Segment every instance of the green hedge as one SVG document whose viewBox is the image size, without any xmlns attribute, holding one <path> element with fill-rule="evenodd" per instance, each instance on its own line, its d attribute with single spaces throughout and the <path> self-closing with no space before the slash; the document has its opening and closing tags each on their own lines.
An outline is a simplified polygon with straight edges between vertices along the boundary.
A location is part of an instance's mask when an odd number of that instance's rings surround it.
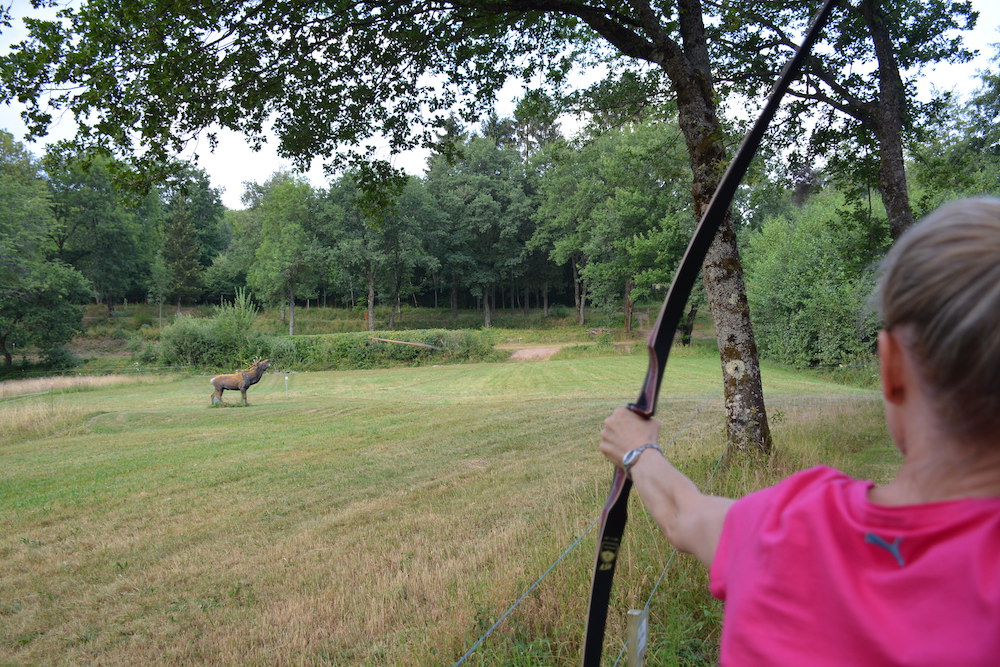
<svg viewBox="0 0 1000 667">
<path fill-rule="evenodd" d="M 361 332 L 334 334 L 287 336 L 271 336 L 253 332 L 239 337 L 228 336 L 212 319 L 179 318 L 174 324 L 164 329 L 159 348 L 160 361 L 170 365 L 181 365 L 224 370 L 246 365 L 253 357 L 268 358 L 273 366 L 288 370 L 333 370 L 364 369 L 408 365 L 436 364 L 472 361 L 498 361 L 506 357 L 493 349 L 499 338 L 497 332 L 472 330 L 418 330 L 369 333 Z M 376 341 L 375 338 L 426 344 L 441 348 L 437 350 Z"/>
<path fill-rule="evenodd" d="M 293 370 L 331 370 L 361 369 L 408 365 L 451 363 L 465 361 L 496 361 L 504 357 L 493 348 L 498 339 L 494 331 L 444 330 L 439 329 L 384 332 L 361 332 L 337 334 L 292 336 L 275 336 L 270 338 L 270 359 L 273 364 Z M 376 338 L 432 345 L 441 349 L 435 350 L 407 345 L 375 341 Z"/>
</svg>

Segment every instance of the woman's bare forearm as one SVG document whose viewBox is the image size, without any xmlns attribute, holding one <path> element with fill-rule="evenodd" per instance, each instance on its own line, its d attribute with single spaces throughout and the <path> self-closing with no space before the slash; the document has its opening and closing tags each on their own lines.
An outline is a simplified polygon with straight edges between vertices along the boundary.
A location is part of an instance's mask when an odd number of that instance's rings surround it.
<svg viewBox="0 0 1000 667">
<path fill-rule="evenodd" d="M 692 481 L 669 462 L 658 450 L 650 448 L 644 451 L 631 467 L 629 471 L 635 487 L 647 509 L 671 543 L 680 550 L 693 554 L 706 565 L 710 565 L 718 544 L 725 515 L 733 501 L 729 499 L 703 494 Z M 659 436 L 659 425 L 656 420 L 643 418 L 623 408 L 619 408 L 605 422 L 601 443 L 601 452 L 619 467 L 629 451 L 648 443 L 657 443 Z"/>
</svg>

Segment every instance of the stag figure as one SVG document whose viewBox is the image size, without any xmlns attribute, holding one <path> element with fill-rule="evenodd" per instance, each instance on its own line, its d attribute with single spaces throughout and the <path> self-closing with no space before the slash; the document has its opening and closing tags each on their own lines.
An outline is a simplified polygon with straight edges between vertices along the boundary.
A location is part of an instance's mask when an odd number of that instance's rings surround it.
<svg viewBox="0 0 1000 667">
<path fill-rule="evenodd" d="M 242 395 L 242 404 L 247 405 L 247 389 L 258 382 L 269 365 L 269 360 L 257 360 L 248 368 L 229 374 L 224 374 L 213 377 L 211 383 L 215 390 L 212 395 L 212 404 L 222 403 L 222 394 L 224 390 L 239 390 Z"/>
</svg>

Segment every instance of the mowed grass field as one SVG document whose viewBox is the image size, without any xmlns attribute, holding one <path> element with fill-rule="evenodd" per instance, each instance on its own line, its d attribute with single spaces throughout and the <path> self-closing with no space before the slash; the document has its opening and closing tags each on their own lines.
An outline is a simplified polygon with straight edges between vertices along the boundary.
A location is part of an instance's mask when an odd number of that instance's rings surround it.
<svg viewBox="0 0 1000 667">
<path fill-rule="evenodd" d="M 208 377 L 173 378 L 0 401 L 0 664 L 452 665 L 599 514 L 612 471 L 596 450 L 600 424 L 611 410 L 635 398 L 644 375 L 645 355 L 559 360 L 289 375 L 287 397 L 284 372 L 270 372 L 250 392 L 247 408 L 210 409 Z M 778 451 L 765 469 L 725 468 L 711 479 L 720 493 L 742 493 L 802 466 L 825 461 L 873 478 L 885 475 L 894 459 L 882 426 L 876 393 L 815 380 L 799 372 L 767 367 L 765 381 Z M 595 548 L 593 531 L 470 657 L 467 664 L 576 664 Z M 721 395 L 717 357 L 679 351 L 671 360 L 659 406 L 665 442 L 684 426 L 670 447 L 677 464 L 701 484 L 708 480 L 722 449 Z M 652 603 L 649 661 L 653 664 L 712 662 L 720 608 L 704 592 L 705 573 L 684 556 L 671 566 Z M 644 605 L 671 554 L 636 501 L 616 579 L 607 643 L 609 662 L 622 646 L 625 610 Z"/>
</svg>

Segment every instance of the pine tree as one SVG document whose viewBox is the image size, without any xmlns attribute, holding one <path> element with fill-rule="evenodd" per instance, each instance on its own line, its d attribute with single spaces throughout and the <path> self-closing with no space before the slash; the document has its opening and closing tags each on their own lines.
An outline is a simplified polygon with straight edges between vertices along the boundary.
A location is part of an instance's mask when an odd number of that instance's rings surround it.
<svg viewBox="0 0 1000 667">
<path fill-rule="evenodd" d="M 196 230 L 192 222 L 188 206 L 182 201 L 175 200 L 164 222 L 164 242 L 162 252 L 163 261 L 169 276 L 169 296 L 176 301 L 178 314 L 182 301 L 195 299 L 201 295 L 203 280 L 203 268 L 200 262 L 200 254 Z"/>
</svg>

